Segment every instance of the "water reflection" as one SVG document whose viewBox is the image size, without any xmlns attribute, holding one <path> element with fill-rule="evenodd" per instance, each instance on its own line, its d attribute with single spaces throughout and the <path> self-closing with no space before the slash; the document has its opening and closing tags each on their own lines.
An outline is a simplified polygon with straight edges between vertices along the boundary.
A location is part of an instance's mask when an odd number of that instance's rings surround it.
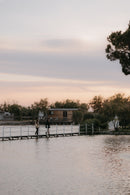
<svg viewBox="0 0 130 195">
<path fill-rule="evenodd" d="M 112 190 L 113 192 L 113 182 L 114 184 L 115 191 L 114 193 L 126 194 L 130 194 L 130 153 L 130 147 L 129 149 L 130 143 L 130 136 L 112 136 L 110 137 L 106 137 L 104 141 L 105 144 L 103 150 L 105 157 L 105 169 L 107 170 L 106 173 L 109 178 L 111 181 L 111 183 L 109 183 L 108 188 Z M 123 155 L 124 154 L 126 155 Z M 110 170 L 112 171 L 109 171 Z"/>
<path fill-rule="evenodd" d="M 9 142 L 0 142 L 0 157 L 1 155 L 0 164 L 0 194 L 23 195 L 34 194 L 43 195 L 41 194 L 50 195 L 71 195 L 84 195 L 88 194 L 93 195 L 115 195 L 120 194 L 126 195 L 130 194 L 130 136 L 76 136 L 72 137 L 64 137 L 45 139 L 24 140 L 20 141 L 20 140 Z"/>
</svg>

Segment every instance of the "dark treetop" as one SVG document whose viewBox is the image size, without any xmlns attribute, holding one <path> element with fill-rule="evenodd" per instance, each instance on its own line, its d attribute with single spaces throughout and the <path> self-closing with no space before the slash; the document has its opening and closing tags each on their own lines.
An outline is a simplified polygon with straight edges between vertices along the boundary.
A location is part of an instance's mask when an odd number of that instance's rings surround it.
<svg viewBox="0 0 130 195">
<path fill-rule="evenodd" d="M 127 75 L 130 74 L 130 22 L 127 29 L 125 32 L 120 31 L 114 32 L 109 35 L 107 39 L 108 40 L 110 44 L 108 44 L 106 50 L 108 60 L 109 58 L 112 61 L 116 60 L 120 60 L 119 61 L 122 67 L 122 70 L 126 76 Z"/>
</svg>

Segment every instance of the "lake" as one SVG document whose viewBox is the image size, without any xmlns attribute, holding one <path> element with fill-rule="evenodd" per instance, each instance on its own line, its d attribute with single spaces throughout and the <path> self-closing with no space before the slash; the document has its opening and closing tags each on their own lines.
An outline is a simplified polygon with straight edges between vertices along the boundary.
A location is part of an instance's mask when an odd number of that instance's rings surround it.
<svg viewBox="0 0 130 195">
<path fill-rule="evenodd" d="M 130 136 L 97 135 L 99 136 L 77 136 L 65 137 L 36 139 L 8 141 L 0 142 L 0 194 L 3 195 L 71 195 L 130 195 Z"/>
</svg>

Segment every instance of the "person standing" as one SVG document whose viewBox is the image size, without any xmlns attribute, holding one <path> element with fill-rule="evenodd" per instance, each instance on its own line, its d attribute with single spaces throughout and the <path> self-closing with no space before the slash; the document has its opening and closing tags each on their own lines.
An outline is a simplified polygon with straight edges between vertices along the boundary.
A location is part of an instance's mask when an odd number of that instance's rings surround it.
<svg viewBox="0 0 130 195">
<path fill-rule="evenodd" d="M 36 130 L 35 135 L 38 135 L 39 131 L 39 121 L 37 119 L 35 122 L 35 126 Z"/>
<path fill-rule="evenodd" d="M 48 117 L 45 124 L 45 126 L 47 129 L 46 136 L 49 137 L 50 137 L 50 131 L 49 130 L 50 126 L 50 122 Z"/>
</svg>

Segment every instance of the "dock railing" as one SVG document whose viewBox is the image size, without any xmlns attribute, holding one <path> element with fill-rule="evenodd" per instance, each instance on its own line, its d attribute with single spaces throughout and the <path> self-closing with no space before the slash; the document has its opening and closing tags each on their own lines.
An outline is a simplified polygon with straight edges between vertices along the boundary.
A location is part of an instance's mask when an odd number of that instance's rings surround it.
<svg viewBox="0 0 130 195">
<path fill-rule="evenodd" d="M 0 140 L 7 140 L 18 139 L 29 138 L 42 137 L 46 136 L 46 132 L 47 130 L 44 125 L 40 125 L 39 130 L 38 136 L 36 135 L 35 134 L 35 130 L 36 132 L 35 126 L 29 125 L 26 125 L 22 126 L 0 126 Z M 66 125 L 62 124 L 64 125 L 52 125 L 50 128 L 50 136 L 54 136 L 56 137 L 61 136 L 74 135 L 79 134 L 80 129 L 79 126 L 80 125 Z"/>
</svg>

